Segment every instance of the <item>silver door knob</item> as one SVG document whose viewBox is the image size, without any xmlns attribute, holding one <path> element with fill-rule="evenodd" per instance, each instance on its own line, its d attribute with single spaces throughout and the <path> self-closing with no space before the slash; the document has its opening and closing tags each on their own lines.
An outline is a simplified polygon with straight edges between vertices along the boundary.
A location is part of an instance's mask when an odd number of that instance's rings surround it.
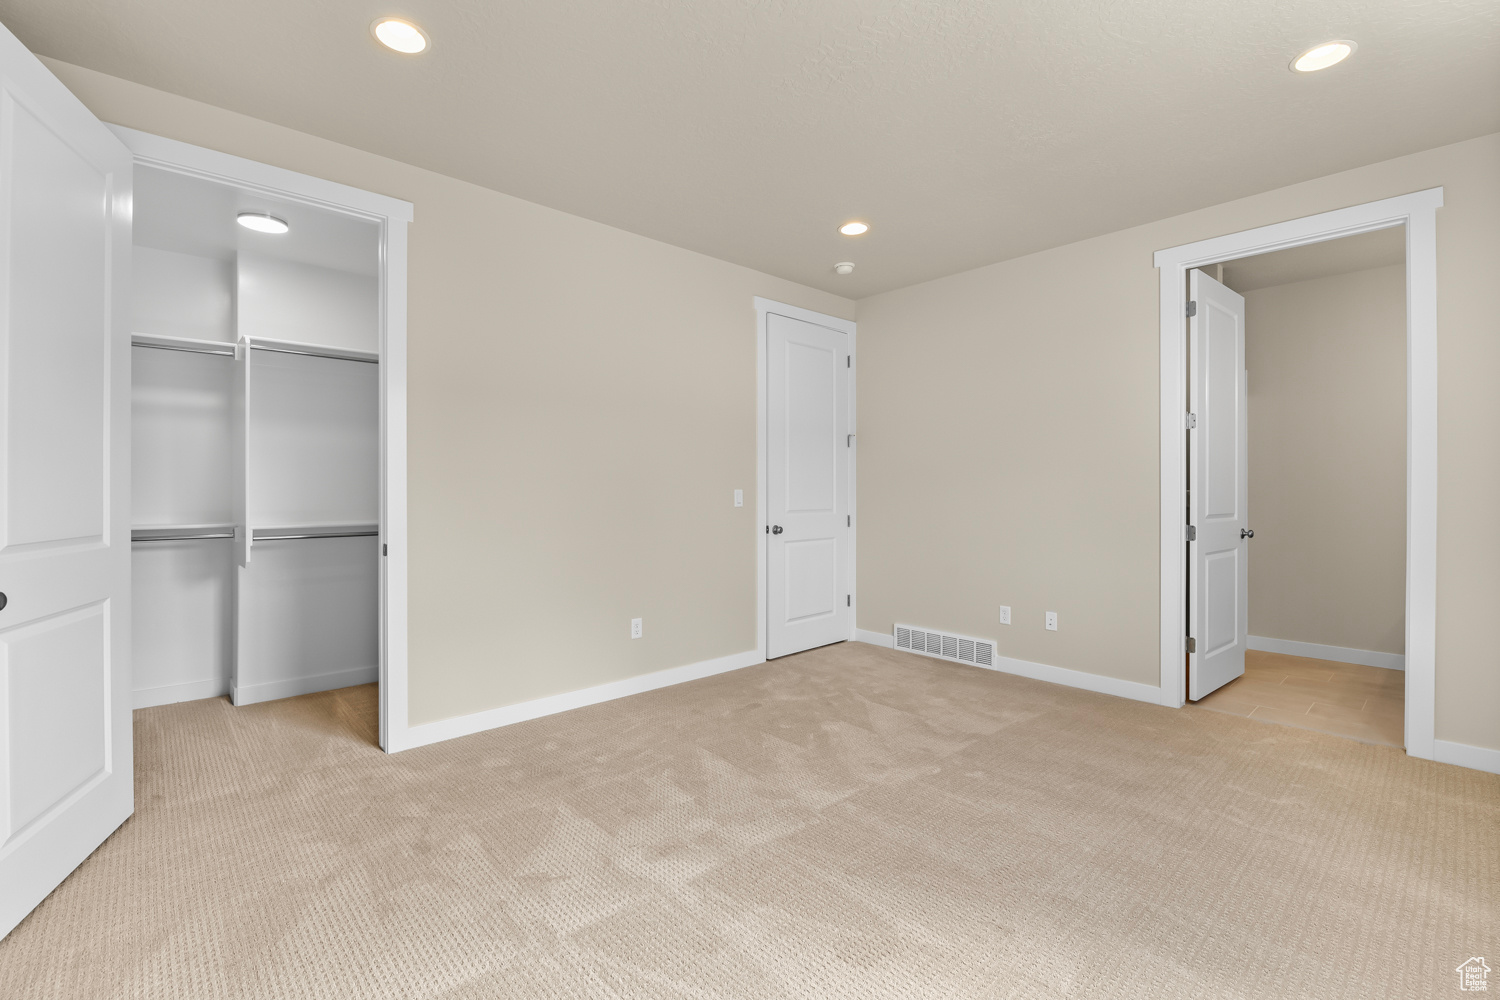
<svg viewBox="0 0 1500 1000">
<path fill-rule="evenodd" d="M 1241 539 L 1253 539 L 1255 532 L 1251 529 L 1241 529 Z"/>
<path fill-rule="evenodd" d="M 779 525 L 773 525 L 771 531 L 772 534 L 778 535 L 783 533 L 783 527 Z"/>
</svg>

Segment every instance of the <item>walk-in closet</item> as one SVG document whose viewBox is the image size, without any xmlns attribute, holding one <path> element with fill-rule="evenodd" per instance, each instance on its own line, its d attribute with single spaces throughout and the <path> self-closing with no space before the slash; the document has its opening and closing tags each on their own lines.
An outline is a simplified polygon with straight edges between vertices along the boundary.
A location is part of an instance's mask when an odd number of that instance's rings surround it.
<svg viewBox="0 0 1500 1000">
<path fill-rule="evenodd" d="M 138 163 L 134 173 L 132 360 L 133 683 L 136 708 L 227 694 L 238 705 L 376 681 L 380 662 L 381 455 L 381 230 L 376 221 L 188 173 Z"/>
</svg>

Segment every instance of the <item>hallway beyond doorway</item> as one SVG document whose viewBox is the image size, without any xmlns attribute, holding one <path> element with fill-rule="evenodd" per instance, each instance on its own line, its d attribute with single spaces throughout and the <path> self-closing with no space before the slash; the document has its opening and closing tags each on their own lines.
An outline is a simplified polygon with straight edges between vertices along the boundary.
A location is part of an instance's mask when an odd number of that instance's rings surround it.
<svg viewBox="0 0 1500 1000">
<path fill-rule="evenodd" d="M 1403 747 L 1405 672 L 1368 666 L 1252 650 L 1246 652 L 1246 673 L 1195 704 L 1203 708 L 1355 739 L 1363 742 Z"/>
</svg>

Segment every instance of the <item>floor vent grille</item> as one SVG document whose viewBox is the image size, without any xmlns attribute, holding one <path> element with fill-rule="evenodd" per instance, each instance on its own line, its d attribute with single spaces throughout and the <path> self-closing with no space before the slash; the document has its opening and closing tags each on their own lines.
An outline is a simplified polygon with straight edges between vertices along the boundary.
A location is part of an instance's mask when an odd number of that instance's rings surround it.
<svg viewBox="0 0 1500 1000">
<path fill-rule="evenodd" d="M 962 663 L 994 668 L 996 661 L 995 644 L 988 640 L 943 633 L 897 624 L 895 628 L 895 648 Z"/>
</svg>

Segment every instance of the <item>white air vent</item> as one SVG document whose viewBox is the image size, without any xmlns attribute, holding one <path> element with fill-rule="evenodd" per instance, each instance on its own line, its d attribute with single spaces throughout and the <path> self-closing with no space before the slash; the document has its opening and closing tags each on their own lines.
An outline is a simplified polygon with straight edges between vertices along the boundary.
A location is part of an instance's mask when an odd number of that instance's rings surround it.
<svg viewBox="0 0 1500 1000">
<path fill-rule="evenodd" d="M 992 641 L 938 632 L 897 624 L 895 628 L 895 648 L 963 663 L 994 668 L 996 659 L 995 645 Z"/>
</svg>

